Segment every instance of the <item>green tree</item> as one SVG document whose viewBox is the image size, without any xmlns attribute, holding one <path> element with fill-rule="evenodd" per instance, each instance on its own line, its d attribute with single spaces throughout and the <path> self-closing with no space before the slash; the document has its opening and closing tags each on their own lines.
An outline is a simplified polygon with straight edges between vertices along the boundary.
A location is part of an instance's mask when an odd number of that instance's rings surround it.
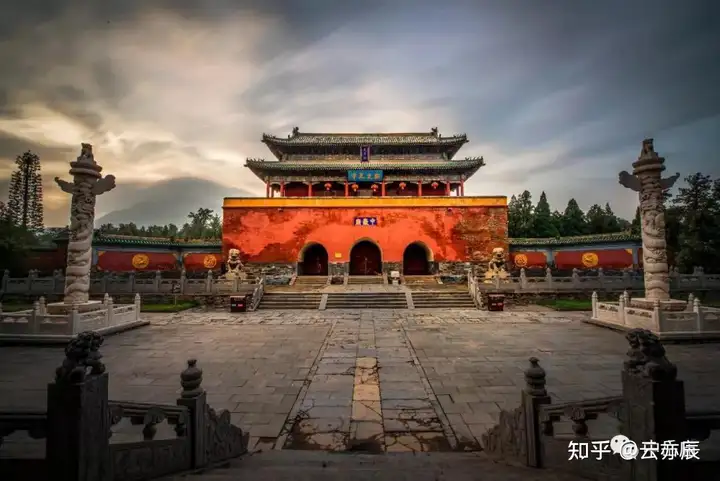
<svg viewBox="0 0 720 481">
<path fill-rule="evenodd" d="M 22 275 L 26 274 L 26 267 L 25 262 L 28 257 L 29 248 L 36 243 L 36 239 L 30 230 L 18 224 L 15 220 L 16 212 L 10 210 L 7 204 L 0 202 L 0 265 L 3 269 L 7 269 L 15 274 Z"/>
<path fill-rule="evenodd" d="M 595 204 L 591 206 L 586 215 L 588 227 L 588 234 L 600 234 L 605 233 L 606 225 L 606 214 L 604 209 L 598 204 Z"/>
<path fill-rule="evenodd" d="M 533 219 L 533 237 L 545 238 L 550 237 L 556 237 L 560 235 L 554 223 L 549 204 L 545 192 L 543 191 L 537 204 L 534 210 Z"/>
<path fill-rule="evenodd" d="M 639 205 L 636 209 L 635 216 L 632 221 L 630 229 L 633 234 L 636 235 L 640 235 L 641 233 L 641 211 Z"/>
<path fill-rule="evenodd" d="M 682 228 L 679 233 L 679 248 L 677 253 L 676 264 L 683 272 L 688 272 L 697 266 L 701 266 L 711 271 L 717 270 L 720 265 L 720 255 L 717 238 L 720 233 L 717 213 L 720 208 L 716 193 L 716 182 L 707 176 L 700 173 L 696 173 L 685 178 L 686 187 L 680 187 L 677 195 L 672 202 L 678 211 Z"/>
<path fill-rule="evenodd" d="M 560 232 L 562 236 L 576 236 L 585 234 L 587 231 L 587 223 L 585 217 L 585 215 L 574 198 L 571 198 L 568 203 L 562 217 Z"/>
<path fill-rule="evenodd" d="M 533 208 L 531 195 L 529 191 L 525 190 L 519 197 L 512 196 L 508 206 L 508 228 L 510 237 L 520 238 L 533 236 Z"/>
<path fill-rule="evenodd" d="M 38 156 L 29 150 L 16 158 L 16 170 L 12 173 L 9 188 L 8 201 L 5 208 L 15 224 L 33 232 L 38 232 L 44 228 L 43 215 L 42 188 L 42 180 L 40 172 L 40 161 Z"/>
<path fill-rule="evenodd" d="M 604 233 L 615 233 L 621 231 L 621 220 L 616 216 L 608 203 L 607 202 L 604 210 L 605 214 L 605 220 Z"/>
</svg>

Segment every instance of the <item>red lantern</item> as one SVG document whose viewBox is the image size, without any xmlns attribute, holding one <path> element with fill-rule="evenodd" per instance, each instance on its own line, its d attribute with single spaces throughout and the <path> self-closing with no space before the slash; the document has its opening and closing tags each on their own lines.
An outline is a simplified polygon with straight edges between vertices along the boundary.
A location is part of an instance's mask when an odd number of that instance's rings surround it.
<svg viewBox="0 0 720 481">
<path fill-rule="evenodd" d="M 437 189 L 439 185 L 439 183 L 435 181 L 431 183 L 431 185 L 433 189 Z"/>
<path fill-rule="evenodd" d="M 378 185 L 377 184 L 373 184 L 371 187 L 371 188 L 373 191 L 377 191 L 378 187 Z"/>
<path fill-rule="evenodd" d="M 407 184 L 405 182 L 401 182 L 399 185 L 399 187 L 402 191 L 403 190 L 405 189 Z"/>
<path fill-rule="evenodd" d="M 328 191 L 332 188 L 332 184 L 328 182 L 324 184 L 325 190 Z"/>
<path fill-rule="evenodd" d="M 359 188 L 358 184 L 352 184 L 351 187 L 353 191 L 357 191 Z"/>
</svg>

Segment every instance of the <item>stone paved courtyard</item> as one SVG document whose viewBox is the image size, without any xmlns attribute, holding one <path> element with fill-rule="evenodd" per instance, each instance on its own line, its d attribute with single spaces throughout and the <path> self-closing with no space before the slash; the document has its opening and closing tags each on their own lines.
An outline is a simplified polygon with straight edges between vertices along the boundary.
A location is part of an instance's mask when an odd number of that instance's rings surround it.
<svg viewBox="0 0 720 481">
<path fill-rule="evenodd" d="M 240 314 L 204 311 L 148 315 L 152 325 L 107 338 L 102 350 L 110 375 L 110 399 L 174 404 L 179 391 L 179 376 L 188 358 L 196 358 L 204 371 L 203 385 L 213 408 L 230 410 L 235 423 L 250 432 L 255 449 L 279 448 L 337 450 L 353 449 L 379 452 L 477 450 L 481 435 L 497 420 L 500 409 L 517 407 L 529 356 L 537 356 L 548 373 L 548 389 L 556 402 L 619 395 L 620 373 L 627 345 L 622 334 L 582 323 L 583 314 L 522 311 L 495 313 L 473 310 L 372 310 L 353 312 L 329 311 L 264 311 Z M 62 359 L 61 347 L 3 347 L 0 351 L 0 409 L 45 409 L 45 386 Z M 678 364 L 680 376 L 686 383 L 688 409 L 707 409 L 720 407 L 720 386 L 717 382 L 720 352 L 716 344 L 668 345 L 668 357 Z"/>
</svg>

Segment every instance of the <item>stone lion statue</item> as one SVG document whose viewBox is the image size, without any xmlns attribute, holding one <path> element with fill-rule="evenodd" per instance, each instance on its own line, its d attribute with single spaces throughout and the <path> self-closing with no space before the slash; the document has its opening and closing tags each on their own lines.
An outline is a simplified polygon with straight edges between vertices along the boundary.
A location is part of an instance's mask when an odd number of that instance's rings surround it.
<svg viewBox="0 0 720 481">
<path fill-rule="evenodd" d="M 507 279 L 509 275 L 505 268 L 506 264 L 505 253 L 504 248 L 498 247 L 493 249 L 491 259 L 488 263 L 488 268 L 485 274 L 486 279 L 495 279 L 493 278 Z"/>
<path fill-rule="evenodd" d="M 244 266 L 240 259 L 240 251 L 234 248 L 229 250 L 228 254 L 228 258 L 226 262 L 226 272 L 224 275 L 225 279 L 246 279 L 246 274 L 244 271 Z"/>
</svg>

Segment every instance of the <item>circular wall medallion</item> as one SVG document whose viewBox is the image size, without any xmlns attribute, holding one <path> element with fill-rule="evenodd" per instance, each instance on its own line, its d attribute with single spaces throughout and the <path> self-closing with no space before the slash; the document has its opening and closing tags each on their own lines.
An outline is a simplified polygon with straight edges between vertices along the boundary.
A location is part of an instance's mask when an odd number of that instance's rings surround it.
<svg viewBox="0 0 720 481">
<path fill-rule="evenodd" d="M 582 256 L 581 261 L 584 266 L 590 268 L 590 267 L 594 267 L 598 265 L 599 261 L 597 254 L 596 254 L 592 252 L 586 252 L 588 253 L 583 253 Z"/>
<path fill-rule="evenodd" d="M 217 264 L 217 260 L 215 256 L 213 255 L 206 255 L 203 260 L 203 264 L 205 268 L 211 269 L 215 267 Z"/>
<path fill-rule="evenodd" d="M 514 258 L 514 262 L 517 267 L 526 267 L 528 264 L 528 259 L 526 255 L 524 254 L 516 254 Z"/>
<path fill-rule="evenodd" d="M 135 255 L 134 255 L 131 262 L 133 267 L 137 269 L 142 269 L 146 268 L 149 264 L 149 259 L 148 255 L 144 254 L 137 254 Z"/>
</svg>

